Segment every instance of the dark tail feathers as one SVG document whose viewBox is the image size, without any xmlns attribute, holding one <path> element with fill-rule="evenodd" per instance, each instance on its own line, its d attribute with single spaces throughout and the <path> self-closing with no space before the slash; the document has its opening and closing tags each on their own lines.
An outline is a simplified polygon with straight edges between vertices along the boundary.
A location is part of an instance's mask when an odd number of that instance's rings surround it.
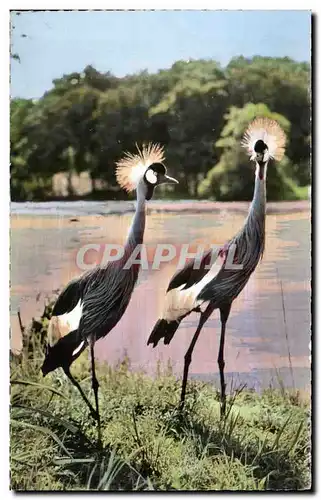
<svg viewBox="0 0 321 500">
<path fill-rule="evenodd" d="M 81 346 L 82 341 L 78 339 L 78 330 L 74 330 L 64 337 L 60 338 L 58 342 L 52 347 L 47 346 L 47 352 L 41 369 L 44 377 L 45 375 L 59 367 L 69 367 L 74 360 L 80 355 L 87 346 L 87 341 L 83 342 L 82 348 Z M 78 347 L 79 349 L 75 355 L 74 352 Z"/>
<path fill-rule="evenodd" d="M 163 319 L 158 320 L 154 327 L 148 340 L 146 345 L 153 344 L 153 347 L 156 347 L 160 339 L 164 338 L 164 344 L 169 344 L 173 337 L 176 331 L 180 324 L 182 318 L 177 320 L 169 322 Z"/>
</svg>

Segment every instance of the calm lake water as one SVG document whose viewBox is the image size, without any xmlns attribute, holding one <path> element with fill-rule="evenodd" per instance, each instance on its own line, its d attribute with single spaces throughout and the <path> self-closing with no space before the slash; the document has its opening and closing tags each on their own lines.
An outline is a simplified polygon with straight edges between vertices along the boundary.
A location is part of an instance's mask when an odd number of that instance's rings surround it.
<svg viewBox="0 0 321 500">
<path fill-rule="evenodd" d="M 275 210 L 268 210 L 265 255 L 247 286 L 234 303 L 227 327 L 225 354 L 226 372 L 235 385 L 244 382 L 257 389 L 271 384 L 277 386 L 280 379 L 288 387 L 307 388 L 310 383 L 309 343 L 310 335 L 311 223 L 308 203 L 284 211 L 282 204 L 273 204 Z M 52 291 L 65 285 L 69 279 L 81 273 L 76 264 L 76 254 L 82 246 L 89 243 L 124 243 L 132 217 L 133 204 L 120 202 L 97 203 L 91 202 L 73 203 L 13 203 L 11 211 L 11 342 L 14 349 L 20 348 L 20 335 L 17 322 L 17 311 L 19 307 L 24 324 L 42 312 L 45 296 L 52 296 Z M 109 335 L 96 344 L 96 356 L 114 365 L 128 355 L 133 369 L 141 369 L 154 374 L 158 362 L 165 366 L 170 362 L 176 374 L 181 376 L 184 356 L 196 327 L 198 315 L 194 314 L 186 318 L 169 346 L 160 345 L 155 349 L 146 345 L 147 338 L 162 309 L 165 291 L 177 264 L 177 260 L 161 265 L 160 270 L 143 270 L 129 306 L 123 318 Z M 178 250 L 182 244 L 189 243 L 191 251 L 198 245 L 222 244 L 237 232 L 244 222 L 248 204 L 214 204 L 183 202 L 171 205 L 166 203 L 167 211 L 163 211 L 161 202 L 150 205 L 144 239 L 150 260 L 157 243 L 173 243 Z M 195 348 L 190 373 L 206 380 L 217 380 L 218 369 L 216 364 L 220 330 L 219 315 L 216 310 L 205 326 Z"/>
</svg>

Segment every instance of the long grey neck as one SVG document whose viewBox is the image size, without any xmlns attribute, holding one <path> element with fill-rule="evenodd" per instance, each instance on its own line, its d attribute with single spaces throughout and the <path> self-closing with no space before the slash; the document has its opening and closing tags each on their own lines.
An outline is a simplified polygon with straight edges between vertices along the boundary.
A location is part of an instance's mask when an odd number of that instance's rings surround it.
<svg viewBox="0 0 321 500">
<path fill-rule="evenodd" d="M 143 240 L 145 225 L 145 220 L 146 216 L 145 211 L 145 206 L 146 200 L 144 191 L 140 185 L 137 190 L 136 210 L 130 228 L 126 242 L 124 246 L 124 251 L 120 259 L 115 261 L 114 266 L 116 268 L 122 268 L 123 266 L 128 260 L 137 246 L 141 244 Z M 134 276 L 137 278 L 140 266 L 136 264 L 132 264 L 131 268 L 134 272 Z M 139 260 L 140 256 L 140 248 L 139 252 L 135 255 L 134 260 Z M 106 265 L 102 266 L 103 271 L 109 268 L 109 262 L 107 262 Z M 133 280 L 132 284 L 135 282 Z"/>
<path fill-rule="evenodd" d="M 146 214 L 145 207 L 146 202 L 145 195 L 140 185 L 139 187 L 138 185 L 137 194 L 136 211 L 130 228 L 127 240 L 125 246 L 126 249 L 131 249 L 143 242 L 143 238 L 144 234 Z"/>
<path fill-rule="evenodd" d="M 255 183 L 253 199 L 250 207 L 248 219 L 254 217 L 257 219 L 265 219 L 266 203 L 266 175 L 267 163 L 260 165 L 256 163 Z"/>
<path fill-rule="evenodd" d="M 253 265 L 255 267 L 258 258 L 263 255 L 265 243 L 265 222 L 266 200 L 266 174 L 267 162 L 261 165 L 257 164 L 256 166 L 255 183 L 253 199 L 248 214 L 243 231 L 240 232 L 245 238 L 246 244 L 246 248 L 245 252 L 248 257 L 249 264 Z"/>
</svg>

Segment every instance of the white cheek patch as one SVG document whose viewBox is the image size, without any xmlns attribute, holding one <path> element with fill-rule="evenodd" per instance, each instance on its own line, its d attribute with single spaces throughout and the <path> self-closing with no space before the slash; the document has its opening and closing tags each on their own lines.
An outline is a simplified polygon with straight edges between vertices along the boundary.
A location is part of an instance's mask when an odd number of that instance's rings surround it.
<svg viewBox="0 0 321 500">
<path fill-rule="evenodd" d="M 157 180 L 157 176 L 153 170 L 149 169 L 148 169 L 145 175 L 146 180 L 151 184 L 156 184 Z"/>
</svg>

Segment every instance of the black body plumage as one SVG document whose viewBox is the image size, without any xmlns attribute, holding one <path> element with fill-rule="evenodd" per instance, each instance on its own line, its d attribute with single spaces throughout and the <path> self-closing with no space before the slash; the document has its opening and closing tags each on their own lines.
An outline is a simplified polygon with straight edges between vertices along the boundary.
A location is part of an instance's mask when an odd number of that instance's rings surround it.
<svg viewBox="0 0 321 500">
<path fill-rule="evenodd" d="M 163 159 L 163 147 L 150 144 L 135 155 L 127 154 L 118 164 L 116 176 L 118 183 L 128 191 L 137 190 L 137 206 L 128 237 L 123 249 L 123 255 L 119 260 L 110 262 L 106 265 L 98 265 L 78 278 L 72 280 L 64 289 L 59 296 L 54 306 L 48 329 L 48 345 L 45 359 L 41 368 L 44 376 L 58 367 L 62 367 L 66 375 L 77 389 L 88 406 L 92 415 L 97 419 L 99 431 L 99 440 L 101 440 L 100 429 L 100 421 L 98 405 L 98 388 L 99 384 L 95 372 L 95 365 L 94 346 L 95 342 L 109 333 L 119 321 L 125 312 L 130 300 L 139 275 L 140 265 L 137 261 L 138 255 L 134 253 L 143 240 L 146 214 L 145 207 L 146 200 L 151 198 L 156 186 L 163 183 L 177 183 L 176 180 L 166 175 L 166 167 L 161 163 Z M 95 398 L 96 410 L 91 404 L 79 384 L 72 376 L 70 372 L 70 366 L 89 344 L 90 348 L 92 381 Z"/>
<path fill-rule="evenodd" d="M 70 332 L 67 336 L 63 337 L 52 347 L 48 345 L 45 359 L 41 368 L 44 377 L 45 376 L 52 371 L 60 367 L 64 368 L 68 368 L 77 357 L 85 350 L 89 343 L 79 341 L 78 334 L 77 330 L 73 330 L 75 331 Z M 72 354 L 75 352 L 76 350 L 76 354 Z"/>
<path fill-rule="evenodd" d="M 166 321 L 168 320 L 161 319 L 157 321 L 152 331 L 148 340 L 147 345 L 152 344 L 155 348 L 159 342 L 163 337 L 165 345 L 169 344 L 173 337 L 180 324 L 180 323 L 183 318 L 179 319 L 181 320 L 177 320 L 170 322 Z"/>
</svg>

